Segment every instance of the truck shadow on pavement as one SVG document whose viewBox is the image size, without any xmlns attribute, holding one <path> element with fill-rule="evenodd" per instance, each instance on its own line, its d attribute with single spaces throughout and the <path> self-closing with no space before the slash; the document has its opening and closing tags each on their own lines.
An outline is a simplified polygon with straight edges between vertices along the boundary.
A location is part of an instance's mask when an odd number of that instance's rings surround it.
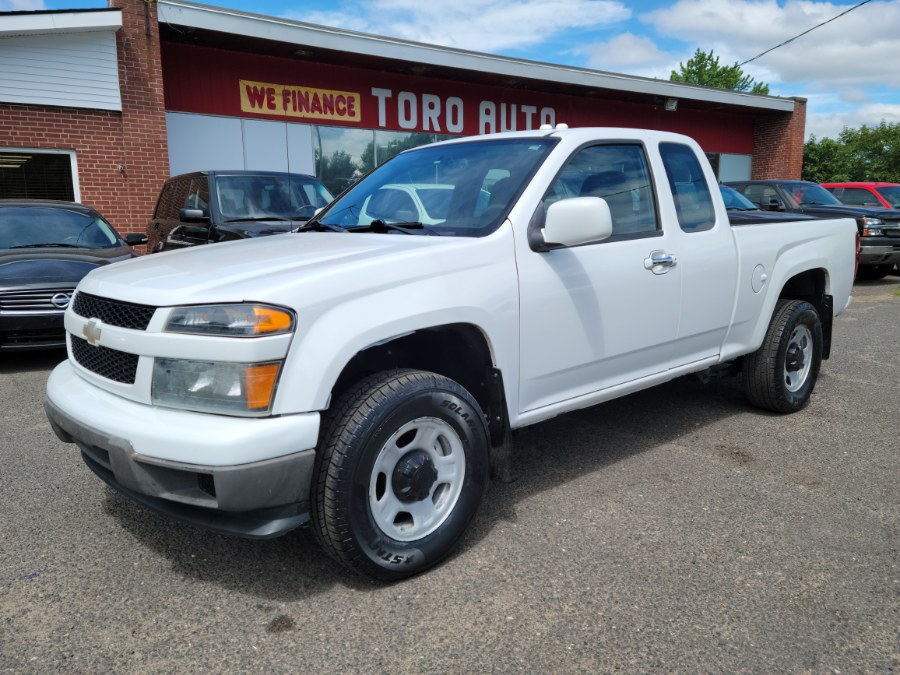
<svg viewBox="0 0 900 675">
<path fill-rule="evenodd" d="M 685 377 L 614 401 L 570 413 L 515 433 L 513 444 L 513 483 L 492 482 L 477 516 L 450 559 L 455 560 L 488 536 L 494 528 L 515 521 L 518 502 L 633 456 L 672 443 L 702 427 L 738 414 L 768 414 L 751 408 L 743 396 L 740 377 L 701 383 Z M 318 547 L 311 532 L 304 528 L 272 540 L 254 541 L 219 535 L 188 525 L 169 521 L 134 504 L 107 487 L 106 512 L 139 541 L 168 560 L 176 573 L 257 597 L 262 601 L 290 602 L 307 598 L 338 585 L 361 591 L 383 589 L 385 584 L 364 579 L 342 568 Z"/>
</svg>

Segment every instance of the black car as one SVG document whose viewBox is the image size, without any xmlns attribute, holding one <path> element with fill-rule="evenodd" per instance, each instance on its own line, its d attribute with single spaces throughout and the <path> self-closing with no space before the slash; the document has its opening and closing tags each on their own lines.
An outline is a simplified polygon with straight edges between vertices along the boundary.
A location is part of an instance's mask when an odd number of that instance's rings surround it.
<svg viewBox="0 0 900 675">
<path fill-rule="evenodd" d="M 813 219 L 815 217 L 801 214 L 789 214 L 767 211 L 760 208 L 733 188 L 720 184 L 719 188 L 728 214 L 730 223 L 734 225 L 784 221 L 792 221 L 800 219 Z"/>
<path fill-rule="evenodd" d="M 147 242 L 143 234 L 130 234 L 123 239 L 99 212 L 89 207 L 71 202 L 21 200 L 0 200 L 0 350 L 51 348 L 65 345 L 63 317 L 77 283 L 89 272 L 99 266 L 131 258 L 137 255 L 130 246 Z"/>
<path fill-rule="evenodd" d="M 167 180 L 160 193 L 152 220 L 148 227 L 149 249 L 151 253 L 199 245 L 289 232 L 308 220 L 320 209 L 332 201 L 333 197 L 319 180 L 309 175 L 269 171 L 231 170 L 211 170 L 178 175 Z"/>
<path fill-rule="evenodd" d="M 850 217 L 856 219 L 860 235 L 860 249 L 858 279 L 879 279 L 889 274 L 896 264 L 900 264 L 900 211 L 893 209 L 876 208 L 846 205 L 842 203 L 827 190 L 816 183 L 796 180 L 756 180 L 724 183 L 738 191 L 765 210 L 812 215 L 818 217 Z"/>
</svg>

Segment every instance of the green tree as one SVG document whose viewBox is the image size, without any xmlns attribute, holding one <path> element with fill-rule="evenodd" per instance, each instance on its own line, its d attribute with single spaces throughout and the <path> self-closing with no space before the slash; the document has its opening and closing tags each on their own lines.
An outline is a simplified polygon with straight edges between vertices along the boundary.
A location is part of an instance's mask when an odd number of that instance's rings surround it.
<svg viewBox="0 0 900 675">
<path fill-rule="evenodd" d="M 714 55 L 714 51 L 704 52 L 698 48 L 690 59 L 685 63 L 679 63 L 680 72 L 672 71 L 670 75 L 670 81 L 701 85 L 755 94 L 766 95 L 770 92 L 767 84 L 755 81 L 751 76 L 745 74 L 736 61 L 732 66 L 721 65 L 719 57 Z"/>
<path fill-rule="evenodd" d="M 804 146 L 804 161 L 802 175 L 804 179 L 817 182 L 840 181 L 871 181 L 900 182 L 900 123 L 887 124 L 883 119 L 878 126 L 871 127 L 864 125 L 856 129 L 844 128 L 836 139 L 824 138 L 817 140 L 813 135 Z"/>
<path fill-rule="evenodd" d="M 804 154 L 802 174 L 802 179 L 819 183 L 849 181 L 852 175 L 849 154 L 845 145 L 839 141 L 826 137 L 818 141 L 813 134 L 804 145 Z"/>
<path fill-rule="evenodd" d="M 877 127 L 869 127 L 865 125 L 857 129 L 844 128 L 839 136 L 840 141 L 848 148 L 853 180 L 870 181 L 900 182 L 900 123 L 888 124 L 883 119 Z"/>
</svg>

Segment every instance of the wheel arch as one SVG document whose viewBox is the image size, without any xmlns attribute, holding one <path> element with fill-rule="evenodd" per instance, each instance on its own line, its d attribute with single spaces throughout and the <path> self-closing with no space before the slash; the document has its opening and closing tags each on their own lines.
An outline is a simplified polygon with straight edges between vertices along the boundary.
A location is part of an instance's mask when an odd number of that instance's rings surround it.
<svg viewBox="0 0 900 675">
<path fill-rule="evenodd" d="M 502 372 L 497 368 L 491 343 L 479 327 L 468 323 L 453 323 L 423 328 L 379 342 L 356 353 L 344 366 L 332 387 L 330 400 L 334 401 L 361 379 L 378 372 L 391 369 L 406 368 L 437 373 L 454 380 L 471 393 L 484 412 L 492 446 L 497 446 L 504 441 L 508 428 L 508 416 Z"/>
<path fill-rule="evenodd" d="M 830 355 L 834 312 L 833 297 L 828 292 L 828 272 L 820 267 L 800 272 L 786 280 L 780 291 L 776 301 L 784 299 L 807 301 L 815 307 L 819 315 L 822 326 L 823 336 L 823 345 L 822 358 L 827 359 Z"/>
</svg>

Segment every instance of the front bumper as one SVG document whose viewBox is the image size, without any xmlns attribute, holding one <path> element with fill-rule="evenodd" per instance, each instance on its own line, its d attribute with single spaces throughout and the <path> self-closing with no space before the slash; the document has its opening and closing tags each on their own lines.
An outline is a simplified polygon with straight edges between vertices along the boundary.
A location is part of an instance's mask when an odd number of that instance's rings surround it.
<svg viewBox="0 0 900 675">
<path fill-rule="evenodd" d="M 895 238 L 879 237 L 871 238 L 865 237 L 860 240 L 861 247 L 860 252 L 859 265 L 900 264 L 900 240 Z"/>
<path fill-rule="evenodd" d="M 307 522 L 318 425 L 317 413 L 262 419 L 241 419 L 161 409 L 124 400 L 82 381 L 65 361 L 50 376 L 44 407 L 53 430 L 62 441 L 77 444 L 87 465 L 102 479 L 125 496 L 167 516 L 219 532 L 253 538 L 276 537 Z M 166 448 L 168 456 L 147 450 L 159 445 Z M 218 464 L 214 459 L 231 458 L 232 463 Z M 264 450 L 266 457 L 256 457 Z"/>
<path fill-rule="evenodd" d="M 64 347 L 66 343 L 63 319 L 63 311 L 32 314 L 8 313 L 0 312 L 0 350 L 15 350 L 38 349 Z"/>
</svg>

